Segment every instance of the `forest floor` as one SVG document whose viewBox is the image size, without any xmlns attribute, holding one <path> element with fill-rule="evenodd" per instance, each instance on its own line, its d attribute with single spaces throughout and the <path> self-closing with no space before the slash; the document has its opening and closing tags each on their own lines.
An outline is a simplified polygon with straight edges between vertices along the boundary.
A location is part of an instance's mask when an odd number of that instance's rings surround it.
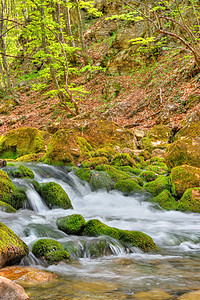
<svg viewBox="0 0 200 300">
<path fill-rule="evenodd" d="M 122 126 L 129 128 L 145 128 L 149 129 L 154 126 L 159 115 L 166 112 L 169 104 L 175 105 L 175 112 L 170 115 L 170 117 L 166 123 L 173 127 L 177 125 L 186 115 L 189 112 L 200 110 L 200 73 L 195 74 L 192 69 L 192 59 L 184 58 L 184 51 L 175 50 L 171 53 L 164 53 L 154 62 L 148 65 L 145 64 L 131 74 L 122 76 L 118 75 L 114 76 L 108 75 L 101 71 L 92 76 L 88 80 L 87 73 L 81 76 L 73 79 L 77 86 L 83 84 L 84 88 L 88 93 L 85 94 L 79 104 L 81 113 L 80 116 L 73 118 L 68 118 L 68 114 L 62 106 L 60 106 L 58 98 L 51 98 L 44 93 L 31 90 L 31 81 L 22 81 L 19 85 L 20 87 L 18 91 L 19 99 L 19 103 L 8 112 L 0 115 L 0 134 L 21 127 L 35 127 L 46 131 L 50 125 L 54 125 L 60 128 L 80 118 L 103 119 L 111 120 Z M 117 82 L 120 84 L 120 92 L 114 100 L 110 101 L 107 100 L 104 93 L 104 87 L 107 82 Z M 93 60 L 98 59 L 103 49 L 99 48 L 100 49 L 93 53 Z"/>
</svg>

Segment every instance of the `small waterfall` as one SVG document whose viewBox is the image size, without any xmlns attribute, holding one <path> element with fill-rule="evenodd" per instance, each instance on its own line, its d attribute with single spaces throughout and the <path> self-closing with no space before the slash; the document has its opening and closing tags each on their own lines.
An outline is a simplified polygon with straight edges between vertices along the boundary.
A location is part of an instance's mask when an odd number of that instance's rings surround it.
<svg viewBox="0 0 200 300">
<path fill-rule="evenodd" d="M 43 213 L 49 210 L 49 209 L 44 202 L 40 196 L 33 187 L 29 186 L 28 185 L 26 192 L 27 198 L 29 202 L 30 206 L 31 206 L 35 213 Z"/>
</svg>

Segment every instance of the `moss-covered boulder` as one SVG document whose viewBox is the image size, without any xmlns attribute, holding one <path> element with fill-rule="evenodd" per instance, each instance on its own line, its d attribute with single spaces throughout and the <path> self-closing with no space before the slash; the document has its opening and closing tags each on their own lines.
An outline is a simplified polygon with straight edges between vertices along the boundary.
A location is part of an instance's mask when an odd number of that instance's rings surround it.
<svg viewBox="0 0 200 300">
<path fill-rule="evenodd" d="M 27 245 L 10 229 L 5 225 L 2 223 L 0 223 L 0 268 L 6 265 L 9 265 L 14 264 L 20 262 L 21 259 L 29 253 L 29 249 Z"/>
<path fill-rule="evenodd" d="M 77 142 L 80 148 L 81 154 L 82 159 L 87 159 L 91 157 L 91 153 L 93 150 L 92 146 L 89 144 L 85 138 L 78 136 L 77 138 Z"/>
<path fill-rule="evenodd" d="M 166 164 L 164 163 L 158 162 L 154 162 L 154 163 L 147 166 L 146 165 L 146 170 L 154 172 L 160 175 L 168 174 L 169 172 L 169 170 Z"/>
<path fill-rule="evenodd" d="M 165 162 L 169 169 L 171 169 L 174 167 L 186 164 L 200 168 L 200 154 L 199 156 L 200 150 L 200 139 L 197 137 L 191 137 L 193 138 L 187 137 L 183 137 L 172 144 L 168 146 L 167 151 L 165 155 Z"/>
<path fill-rule="evenodd" d="M 104 224 L 98 220 L 97 219 L 93 219 L 93 220 L 88 221 L 85 226 L 83 233 L 83 235 L 92 236 L 96 236 L 107 235 L 112 237 L 127 245 L 137 247 L 144 251 L 150 251 L 157 250 L 157 247 L 153 241 L 151 237 L 141 232 L 135 231 L 122 230 L 112 227 L 110 227 Z"/>
<path fill-rule="evenodd" d="M 113 166 L 107 165 L 100 165 L 98 166 L 94 169 L 98 171 L 102 171 L 106 172 L 115 183 L 120 180 L 124 180 L 132 177 L 130 176 L 132 175 L 130 175 L 125 172 L 118 169 Z"/>
<path fill-rule="evenodd" d="M 50 264 L 56 263 L 62 261 L 68 261 L 70 258 L 70 254 L 66 251 L 63 250 L 63 247 L 61 243 L 55 240 L 51 239 L 41 239 L 39 240 L 33 244 L 32 249 L 33 254 L 38 258 L 42 259 L 46 261 Z"/>
<path fill-rule="evenodd" d="M 126 195 L 130 194 L 131 193 L 140 193 L 144 191 L 142 187 L 135 181 L 131 178 L 123 180 L 119 180 L 114 186 L 114 189 L 118 190 L 122 192 Z"/>
<path fill-rule="evenodd" d="M 184 193 L 187 189 L 200 186 L 200 168 L 196 168 L 191 166 L 186 165 L 182 165 L 174 168 L 171 170 L 170 178 L 172 187 L 172 194 L 180 198 Z"/>
<path fill-rule="evenodd" d="M 95 149 L 102 147 L 102 148 L 108 146 L 114 146 L 116 145 L 122 147 L 122 148 L 127 147 L 132 149 L 136 149 L 135 142 L 135 137 L 133 132 L 129 130 L 121 128 L 115 123 L 111 121 L 105 120 L 96 120 L 94 121 L 88 121 L 88 125 L 83 128 L 80 128 L 80 132 L 81 134 L 89 143 Z"/>
<path fill-rule="evenodd" d="M 7 203 L 0 201 L 0 211 L 2 211 L 8 213 L 15 213 L 17 210 Z"/>
<path fill-rule="evenodd" d="M 58 229 L 64 231 L 66 234 L 71 235 L 80 235 L 83 230 L 86 223 L 84 218 L 80 215 L 78 214 L 74 214 L 69 216 L 58 218 L 56 224 L 57 222 Z"/>
<path fill-rule="evenodd" d="M 11 158 L 15 159 L 20 156 L 22 156 L 28 154 L 43 152 L 45 152 L 47 144 L 48 144 L 50 137 L 50 136 L 47 132 L 41 131 L 35 128 L 25 128 L 21 128 L 12 130 L 1 136 L 0 141 L 0 156 L 3 158 Z"/>
<path fill-rule="evenodd" d="M 171 129 L 166 125 L 156 125 L 148 132 L 147 136 L 142 139 L 141 143 L 143 148 L 147 150 L 151 151 L 156 148 L 164 148 L 168 145 L 170 136 L 171 136 Z"/>
<path fill-rule="evenodd" d="M 154 196 L 156 196 L 160 194 L 163 190 L 167 189 L 169 192 L 170 190 L 171 185 L 170 187 L 169 177 L 168 177 L 161 175 L 154 181 L 152 181 L 145 184 L 144 187 L 145 190 L 150 193 Z"/>
<path fill-rule="evenodd" d="M 46 153 L 32 153 L 34 154 L 30 154 L 24 155 L 16 159 L 16 161 L 21 162 L 37 162 L 42 161 L 42 159 L 45 154 Z"/>
<path fill-rule="evenodd" d="M 91 173 L 91 177 L 89 182 L 93 190 L 107 189 L 106 190 L 108 191 L 112 190 L 114 186 L 114 182 L 111 178 L 106 172 L 93 170 Z"/>
<path fill-rule="evenodd" d="M 130 154 L 126 153 L 118 153 L 120 154 L 116 154 L 113 159 L 111 163 L 112 165 L 117 166 L 128 166 L 132 167 L 136 165 L 136 163 L 134 159 L 132 158 Z"/>
<path fill-rule="evenodd" d="M 107 157 L 99 156 L 101 157 L 93 157 L 86 160 L 82 162 L 81 163 L 82 167 L 85 168 L 89 168 L 87 167 L 94 168 L 98 165 L 107 164 L 108 164 L 108 160 Z"/>
<path fill-rule="evenodd" d="M 91 152 L 91 155 L 94 157 L 98 157 L 103 156 L 107 158 L 108 160 L 112 160 L 110 159 L 116 154 L 117 150 L 116 151 L 115 147 L 107 146 L 99 148 L 95 151 Z"/>
<path fill-rule="evenodd" d="M 53 208 L 57 207 L 58 208 L 62 208 L 67 209 L 72 208 L 72 205 L 70 200 L 67 194 L 62 187 L 58 184 L 54 182 L 50 182 L 46 184 L 43 184 L 41 187 L 41 192 L 40 192 L 42 197 L 48 206 L 48 207 Z"/>
<path fill-rule="evenodd" d="M 8 177 L 7 173 L 1 170 L 0 171 L 0 201 L 7 203 L 12 206 L 16 209 L 22 208 L 26 200 L 26 196 L 24 192 L 19 190 L 12 182 L 10 178 Z"/>
<path fill-rule="evenodd" d="M 140 176 L 144 181 L 149 182 L 156 180 L 156 179 L 158 176 L 159 175 L 152 171 L 144 171 L 140 173 Z"/>
<path fill-rule="evenodd" d="M 182 127 L 175 136 L 175 140 L 180 139 L 183 137 L 188 137 L 193 138 L 200 137 L 200 120 L 196 122 L 186 122 L 185 126 Z"/>
<path fill-rule="evenodd" d="M 120 170 L 130 175 L 130 176 L 134 176 L 135 175 L 139 176 L 142 171 L 141 169 L 137 168 L 133 168 L 129 166 L 122 166 L 118 168 Z"/>
<path fill-rule="evenodd" d="M 150 200 L 152 202 L 154 202 L 158 204 L 164 209 L 167 210 L 176 210 L 178 205 L 178 203 L 168 190 L 165 189 L 157 196 Z"/>
<path fill-rule="evenodd" d="M 43 159 L 45 163 L 50 163 L 55 164 L 62 163 L 67 164 L 72 163 L 70 164 L 75 164 L 78 162 L 81 155 L 81 150 L 78 141 L 78 137 L 76 131 L 72 129 L 60 129 L 53 135 L 48 146 L 46 154 Z"/>
<path fill-rule="evenodd" d="M 81 180 L 85 181 L 90 182 L 91 177 L 92 173 L 91 169 L 89 168 L 82 168 L 75 171 L 76 176 L 78 176 Z"/>
<path fill-rule="evenodd" d="M 200 188 L 198 187 L 196 188 L 191 188 L 186 190 L 181 198 L 178 203 L 178 210 L 185 211 L 190 211 L 198 213 L 200 213 Z"/>
<path fill-rule="evenodd" d="M 12 170 L 10 171 L 11 175 L 16 178 L 24 178 L 24 177 L 32 179 L 34 178 L 34 174 L 32 170 L 25 166 L 21 165 L 17 168 L 18 169 Z"/>
</svg>

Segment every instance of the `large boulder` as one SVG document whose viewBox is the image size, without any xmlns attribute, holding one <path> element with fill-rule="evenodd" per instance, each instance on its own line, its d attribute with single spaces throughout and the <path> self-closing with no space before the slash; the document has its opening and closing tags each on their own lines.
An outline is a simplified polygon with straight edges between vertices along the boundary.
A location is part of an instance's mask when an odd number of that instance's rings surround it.
<svg viewBox="0 0 200 300">
<path fill-rule="evenodd" d="M 29 249 L 27 245 L 10 229 L 4 224 L 0 222 L 0 268 L 6 265 L 9 265 L 17 263 L 25 256 L 29 254 Z"/>
<path fill-rule="evenodd" d="M 57 219 L 57 223 L 58 229 L 64 231 L 66 234 L 71 235 L 79 235 L 82 231 L 84 229 L 85 223 L 86 223 L 84 218 L 80 215 L 78 214 L 74 214 L 69 216 L 59 218 Z"/>
<path fill-rule="evenodd" d="M 200 188 L 190 188 L 185 191 L 183 195 L 179 201 L 178 209 L 184 211 L 190 211 L 198 213 L 200 213 Z"/>
<path fill-rule="evenodd" d="M 172 194 L 180 198 L 184 193 L 187 189 L 200 186 L 200 168 L 198 168 L 186 165 L 181 165 L 183 166 L 178 166 L 174 168 L 171 170 L 170 179 L 172 187 Z"/>
<path fill-rule="evenodd" d="M 155 180 L 150 182 L 149 182 L 144 185 L 144 189 L 155 197 L 159 195 L 160 193 L 166 189 L 166 190 L 170 191 L 170 187 L 169 177 L 168 177 L 161 175 Z"/>
<path fill-rule="evenodd" d="M 63 188 L 58 184 L 53 182 L 50 182 L 46 184 L 42 184 L 40 192 L 42 197 L 48 206 L 48 207 L 53 208 L 57 207 L 58 208 L 62 208 L 67 209 L 72 208 L 72 205 L 70 200 L 67 194 Z"/>
<path fill-rule="evenodd" d="M 0 156 L 3 158 L 14 158 L 14 159 L 20 156 L 33 153 L 45 152 L 46 151 L 46 147 L 49 141 L 50 136 L 47 132 L 41 131 L 35 128 L 28 128 L 30 127 L 25 128 L 21 128 L 12 130 L 1 136 L 0 141 Z"/>
<path fill-rule="evenodd" d="M 12 206 L 16 209 L 22 208 L 26 199 L 26 195 L 21 191 L 13 184 L 11 180 L 8 176 L 7 173 L 1 170 L 0 171 L 0 201 L 7 203 Z"/>
<path fill-rule="evenodd" d="M 168 146 L 167 151 L 165 155 L 165 161 L 167 165 L 170 169 L 174 167 L 186 164 L 193 166 L 199 167 L 200 169 L 200 154 L 199 156 L 200 150 L 200 138 L 198 137 L 191 137 L 193 138 L 187 137 L 181 137 L 183 138 L 179 139 L 172 144 Z"/>
<path fill-rule="evenodd" d="M 167 147 L 171 134 L 171 129 L 166 125 L 156 125 L 148 132 L 147 136 L 142 139 L 141 143 L 143 148 L 148 150 L 152 150 L 156 148 L 160 148 L 162 149 Z"/>
<path fill-rule="evenodd" d="M 0 276 L 0 299 L 4 300 L 5 299 L 13 300 L 28 300 L 29 298 L 27 294 L 25 292 L 24 288 L 11 280 Z"/>
</svg>

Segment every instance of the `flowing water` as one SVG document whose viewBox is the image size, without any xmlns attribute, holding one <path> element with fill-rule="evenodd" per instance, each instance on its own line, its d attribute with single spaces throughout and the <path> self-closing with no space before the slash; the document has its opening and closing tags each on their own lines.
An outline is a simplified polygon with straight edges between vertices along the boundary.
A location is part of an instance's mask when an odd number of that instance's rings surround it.
<svg viewBox="0 0 200 300">
<path fill-rule="evenodd" d="M 39 183 L 56 182 L 60 184 L 69 196 L 74 208 L 69 210 L 59 209 L 49 210 L 28 179 L 13 179 L 14 183 L 25 187 L 27 196 L 29 202 L 26 209 L 21 210 L 14 214 L 7 214 L 0 211 L 0 220 L 9 227 L 27 243 L 30 249 L 33 243 L 40 238 L 47 237 L 57 239 L 68 249 L 74 260 L 69 264 L 61 263 L 56 265 L 46 266 L 36 259 L 31 252 L 28 258 L 23 259 L 22 264 L 34 266 L 58 273 L 60 277 L 59 282 L 45 284 L 28 288 L 32 299 L 130 299 L 135 293 L 159 288 L 173 295 L 175 300 L 178 295 L 187 291 L 200 289 L 199 273 L 200 269 L 200 214 L 159 210 L 154 204 L 147 202 L 143 196 L 139 195 L 127 197 L 116 191 L 109 192 L 103 191 L 92 192 L 88 185 L 77 178 L 73 172 L 69 172 L 63 167 L 58 167 L 39 164 L 27 164 L 28 167 L 34 171 L 35 178 Z M 134 248 L 125 249 L 120 243 L 110 237 L 101 237 L 95 238 L 87 237 L 69 236 L 57 229 L 56 222 L 57 218 L 75 213 L 80 214 L 87 220 L 95 218 L 110 226 L 130 230 L 139 230 L 151 236 L 160 249 L 159 253 L 146 253 Z M 96 257 L 96 252 L 101 242 L 105 242 L 106 245 L 102 252 L 100 257 Z M 7 172 L 10 167 L 6 167 Z"/>
</svg>

